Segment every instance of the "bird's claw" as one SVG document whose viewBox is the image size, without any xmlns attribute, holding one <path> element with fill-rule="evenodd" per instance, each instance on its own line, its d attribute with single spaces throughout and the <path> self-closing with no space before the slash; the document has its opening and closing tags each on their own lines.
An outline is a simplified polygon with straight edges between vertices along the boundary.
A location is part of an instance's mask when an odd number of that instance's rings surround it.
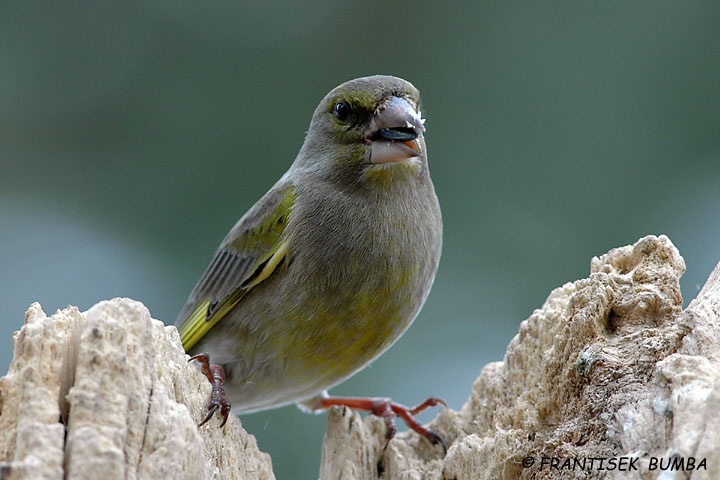
<svg viewBox="0 0 720 480">
<path fill-rule="evenodd" d="M 222 419 L 221 428 L 226 424 L 231 409 L 231 405 L 227 398 L 225 393 L 224 384 L 226 377 L 222 366 L 210 363 L 209 354 L 202 353 L 192 356 L 188 361 L 198 361 L 201 365 L 201 371 L 208 379 L 212 386 L 211 397 L 208 406 L 208 415 L 197 425 L 200 427 L 210 420 L 214 415 L 219 410 Z"/>
<path fill-rule="evenodd" d="M 445 453 L 447 453 L 446 444 L 440 435 L 422 425 L 413 417 L 429 407 L 440 405 L 447 406 L 446 402 L 436 397 L 430 397 L 423 402 L 411 408 L 393 401 L 389 398 L 379 397 L 368 398 L 346 397 L 321 397 L 315 409 L 329 408 L 333 406 L 346 406 L 353 409 L 366 411 L 382 418 L 386 427 L 386 437 L 388 441 L 393 438 L 397 431 L 395 419 L 399 416 L 409 428 L 425 438 L 433 445 L 440 445 Z"/>
</svg>

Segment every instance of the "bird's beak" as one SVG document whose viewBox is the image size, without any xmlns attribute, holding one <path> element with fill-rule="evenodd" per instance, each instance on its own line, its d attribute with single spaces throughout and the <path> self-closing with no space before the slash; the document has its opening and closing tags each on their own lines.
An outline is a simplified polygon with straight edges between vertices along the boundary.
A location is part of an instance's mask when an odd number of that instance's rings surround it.
<svg viewBox="0 0 720 480">
<path fill-rule="evenodd" d="M 369 147 L 370 161 L 375 164 L 395 162 L 399 162 L 422 154 L 422 142 L 420 137 L 425 130 L 422 118 L 414 105 L 404 98 L 392 96 L 379 106 L 370 123 L 370 133 L 365 140 Z"/>
</svg>

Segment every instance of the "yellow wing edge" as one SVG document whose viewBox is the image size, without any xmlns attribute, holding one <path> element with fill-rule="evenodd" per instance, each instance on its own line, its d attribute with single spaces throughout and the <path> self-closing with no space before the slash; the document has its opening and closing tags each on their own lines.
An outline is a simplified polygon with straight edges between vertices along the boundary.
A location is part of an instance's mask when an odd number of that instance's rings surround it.
<svg viewBox="0 0 720 480">
<path fill-rule="evenodd" d="M 250 276 L 249 282 L 239 287 L 221 301 L 211 312 L 212 300 L 206 299 L 199 303 L 179 329 L 182 345 L 186 352 L 192 348 L 243 298 L 248 291 L 269 277 L 287 254 L 288 247 L 287 242 L 282 241 L 267 261 L 260 263 L 261 270 Z"/>
</svg>

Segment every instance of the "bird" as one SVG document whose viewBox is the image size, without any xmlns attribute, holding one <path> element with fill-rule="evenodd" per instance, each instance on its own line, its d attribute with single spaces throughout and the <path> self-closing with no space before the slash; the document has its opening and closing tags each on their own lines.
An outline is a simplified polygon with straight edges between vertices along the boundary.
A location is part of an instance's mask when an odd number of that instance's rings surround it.
<svg viewBox="0 0 720 480">
<path fill-rule="evenodd" d="M 326 391 L 359 371 L 387 350 L 409 327 L 426 301 L 438 269 L 442 247 L 442 214 L 429 172 L 419 91 L 409 82 L 395 76 L 375 75 L 350 80 L 331 90 L 316 107 L 299 153 L 285 174 L 237 222 L 225 236 L 175 321 L 185 350 L 200 363 L 213 388 L 205 423 L 219 410 L 225 424 L 229 413 L 248 413 L 296 403 L 304 410 L 317 411 L 340 405 L 370 412 L 384 419 L 388 441 L 396 433 L 395 418 L 399 415 L 411 429 L 445 449 L 443 438 L 413 418 L 420 410 L 446 402 L 434 396 L 411 408 L 383 397 L 331 397 Z"/>
</svg>

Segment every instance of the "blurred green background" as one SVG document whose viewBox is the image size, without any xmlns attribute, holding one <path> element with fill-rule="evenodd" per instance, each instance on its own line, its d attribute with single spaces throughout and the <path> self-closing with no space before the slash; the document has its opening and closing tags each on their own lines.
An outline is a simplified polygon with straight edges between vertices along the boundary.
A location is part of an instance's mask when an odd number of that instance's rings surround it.
<svg viewBox="0 0 720 480">
<path fill-rule="evenodd" d="M 446 234 L 441 268 L 427 305 L 409 332 L 379 361 L 333 391 L 340 394 L 387 395 L 410 405 L 431 394 L 445 397 L 453 409 L 460 408 L 483 364 L 501 358 L 518 325 L 556 286 L 588 275 L 590 258 L 649 234 L 667 233 L 684 256 L 689 270 L 682 281 L 685 301 L 692 299 L 720 257 L 720 6 L 717 2 L 435 2 L 267 1 L 165 2 L 132 0 L 123 2 L 1 2 L 0 13 L 0 373 L 11 361 L 11 337 L 30 302 L 40 301 L 48 314 L 71 303 L 84 310 L 101 300 L 123 295 L 143 301 L 157 318 L 170 324 L 228 228 L 289 166 L 299 148 L 314 107 L 327 91 L 349 78 L 378 73 L 396 74 L 413 82 L 423 93 L 432 174 L 443 208 Z M 261 449 L 271 453 L 278 478 L 316 478 L 325 419 L 289 408 L 242 417 L 245 427 L 258 438 Z"/>
</svg>

